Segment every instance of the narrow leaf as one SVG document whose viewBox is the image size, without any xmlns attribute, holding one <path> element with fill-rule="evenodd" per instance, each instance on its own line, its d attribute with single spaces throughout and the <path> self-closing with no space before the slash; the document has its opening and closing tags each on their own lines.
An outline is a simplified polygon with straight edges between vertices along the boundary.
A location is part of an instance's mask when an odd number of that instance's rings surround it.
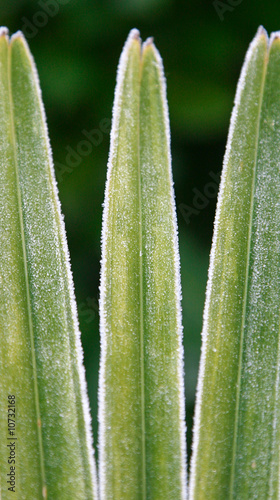
<svg viewBox="0 0 280 500">
<path fill-rule="evenodd" d="M 149 38 L 141 48 L 138 31 L 134 29 L 129 36 L 120 59 L 116 89 L 104 213 L 101 282 L 101 329 L 102 351 L 100 375 L 100 408 L 99 413 L 100 435 L 100 482 L 102 499 L 186 499 L 186 491 L 182 337 L 178 246 L 169 147 L 169 128 L 165 84 L 160 56 Z"/>
<path fill-rule="evenodd" d="M 4 500 L 9 498 L 26 499 L 96 499 L 96 481 L 92 453 L 89 413 L 74 294 L 64 227 L 58 199 L 44 113 L 35 66 L 22 34 L 18 33 L 9 40 L 5 29 L 1 29 L 0 35 L 0 275 L 0 430 L 2 447 L 0 453 L 0 497 Z M 15 441 L 15 484 L 14 493 L 8 492 L 10 467 L 8 443 Z M 9 432 L 14 426 L 8 424 L 8 403 L 15 401 L 15 426 L 13 436 Z"/>
<path fill-rule="evenodd" d="M 280 280 L 280 167 L 279 162 L 280 140 L 280 40 L 278 34 L 272 35 L 269 44 L 265 31 L 260 28 L 248 51 L 238 85 L 235 106 L 231 121 L 217 210 L 204 318 L 202 356 L 199 378 L 194 437 L 194 447 L 190 483 L 190 499 L 274 499 L 279 497 L 279 462 L 280 400 L 279 390 L 280 342 L 279 328 Z"/>
</svg>

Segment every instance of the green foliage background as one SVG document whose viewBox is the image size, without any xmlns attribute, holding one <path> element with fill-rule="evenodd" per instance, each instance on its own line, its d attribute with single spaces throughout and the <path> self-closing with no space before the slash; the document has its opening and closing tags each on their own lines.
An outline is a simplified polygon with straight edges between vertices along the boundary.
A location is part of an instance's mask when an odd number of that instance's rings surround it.
<svg viewBox="0 0 280 500">
<path fill-rule="evenodd" d="M 276 0 L 266 5 L 260 0 L 224 0 L 224 20 L 218 15 L 214 2 L 203 0 L 130 0 L 126 1 L 66 0 L 49 0 L 58 10 L 56 15 L 40 15 L 47 0 L 11 0 L 1 2 L 0 24 L 8 26 L 11 34 L 21 28 L 25 33 L 38 68 L 56 169 L 60 175 L 59 190 L 66 226 L 78 306 L 93 424 L 95 443 L 97 436 L 97 382 L 99 353 L 98 312 L 100 244 L 101 222 L 109 142 L 109 133 L 101 131 L 100 144 L 93 146 L 91 152 L 84 150 L 76 167 L 69 168 L 67 157 L 69 147 L 77 153 L 86 139 L 83 130 L 100 129 L 100 121 L 111 117 L 117 65 L 121 50 L 131 28 L 138 27 L 143 39 L 152 35 L 163 58 L 167 80 L 172 140 L 173 169 L 178 217 L 182 276 L 186 390 L 186 404 L 189 447 L 191 440 L 192 418 L 199 356 L 203 308 L 216 199 L 211 172 L 216 175 L 221 170 L 229 122 L 237 81 L 246 50 L 260 23 L 269 31 L 280 29 L 280 5 Z M 194 207 L 198 213 L 190 215 L 188 224 L 181 213 L 182 205 L 187 211 L 186 206 Z M 200 201 L 201 209 L 194 205 L 194 197 L 205 190 L 208 195 Z M 70 171 L 62 174 L 62 165 L 67 166 Z"/>
</svg>

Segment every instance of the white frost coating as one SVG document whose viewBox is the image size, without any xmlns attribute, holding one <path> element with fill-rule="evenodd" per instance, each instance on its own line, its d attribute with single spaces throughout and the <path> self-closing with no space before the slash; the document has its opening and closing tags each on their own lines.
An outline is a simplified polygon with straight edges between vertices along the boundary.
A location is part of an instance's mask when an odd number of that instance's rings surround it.
<svg viewBox="0 0 280 500">
<path fill-rule="evenodd" d="M 108 231 L 109 192 L 109 188 L 112 168 L 112 159 L 118 140 L 118 129 L 120 116 L 119 109 L 119 103 L 125 75 L 125 71 L 128 60 L 128 54 L 132 41 L 139 38 L 140 34 L 137 29 L 132 29 L 130 32 L 120 57 L 117 73 L 117 81 L 115 90 L 113 110 L 112 125 L 110 137 L 110 149 L 107 170 L 103 216 L 101 243 L 101 271 L 100 294 L 100 326 L 101 354 L 99 380 L 99 388 L 98 392 L 99 400 L 98 418 L 99 426 L 99 478 L 100 498 L 105 498 L 106 493 L 105 484 L 106 478 L 104 465 L 105 463 L 104 449 L 102 444 L 105 443 L 105 417 L 106 413 L 105 400 L 106 387 L 105 386 L 105 364 L 107 353 L 106 324 L 106 313 L 104 308 L 106 292 L 106 277 L 105 273 L 106 263 L 106 242 Z"/>
<path fill-rule="evenodd" d="M 130 33 L 123 49 L 118 66 L 117 77 L 117 81 L 114 98 L 113 115 L 107 174 L 103 215 L 102 238 L 101 274 L 100 293 L 100 323 L 101 345 L 101 355 L 99 383 L 99 411 L 98 415 L 99 425 L 99 475 L 100 497 L 105 499 L 106 493 L 105 454 L 104 447 L 106 430 L 105 425 L 106 408 L 105 395 L 106 391 L 105 380 L 107 349 L 106 318 L 105 303 L 106 291 L 106 242 L 108 234 L 109 194 L 109 190 L 112 172 L 112 159 L 118 143 L 118 134 L 120 115 L 120 103 L 127 63 L 128 63 L 128 53 L 130 49 L 132 41 L 139 38 L 139 30 L 133 29 Z M 167 148 L 168 152 L 170 195 L 173 217 L 172 217 L 174 241 L 174 259 L 176 290 L 176 317 L 178 328 L 177 332 L 178 338 L 178 374 L 177 372 L 179 391 L 179 411 L 181 444 L 180 448 L 181 460 L 181 482 L 182 500 L 186 500 L 187 496 L 186 451 L 186 436 L 184 390 L 183 345 L 182 341 L 183 337 L 181 303 L 180 262 L 179 255 L 178 234 L 171 164 L 170 141 L 170 131 L 168 109 L 166 95 L 166 83 L 164 75 L 162 60 L 157 49 L 153 46 L 158 67 L 161 82 L 160 89 L 163 106 Z M 147 45 L 153 44 L 153 39 L 149 38 L 142 44 L 142 52 Z"/>
<path fill-rule="evenodd" d="M 4 27 L 0 27 L 0 36 L 7 36 L 9 35 L 9 31 L 8 28 Z"/>
<path fill-rule="evenodd" d="M 260 36 L 265 35 L 267 38 L 267 31 L 261 26 L 260 26 L 246 53 L 245 60 L 243 65 L 238 83 L 234 102 L 234 106 L 231 117 L 226 150 L 223 163 L 223 167 L 219 191 L 215 218 L 214 223 L 214 229 L 208 274 L 208 280 L 207 284 L 205 306 L 203 315 L 202 344 L 197 388 L 193 435 L 192 455 L 190 473 L 189 500 L 193 500 L 194 496 L 196 465 L 198 450 L 200 428 L 202 397 L 205 373 L 205 360 L 208 347 L 208 322 L 210 302 L 212 291 L 212 282 L 214 270 L 214 266 L 217 244 L 217 237 L 219 229 L 219 223 L 225 185 L 225 181 L 228 168 L 229 157 L 232 146 L 233 137 L 239 106 L 240 106 L 241 96 L 244 86 L 248 66 L 254 51 L 259 41 Z"/>
<path fill-rule="evenodd" d="M 70 296 L 71 306 L 71 313 L 75 335 L 75 345 L 78 364 L 78 368 L 81 396 L 85 424 L 88 460 L 90 465 L 94 490 L 94 497 L 98 499 L 97 484 L 97 476 L 94 455 L 93 440 L 91 430 L 91 423 L 90 410 L 86 386 L 85 371 L 83 363 L 83 354 L 80 336 L 78 321 L 77 307 L 75 298 L 74 287 L 70 263 L 70 259 L 66 237 L 66 232 L 61 210 L 61 206 L 58 195 L 58 190 L 56 181 L 53 161 L 47 125 L 45 110 L 43 104 L 41 89 L 37 69 L 34 60 L 24 36 L 20 30 L 11 37 L 11 44 L 14 39 L 20 38 L 24 44 L 31 64 L 35 82 L 37 94 L 39 98 L 40 109 L 45 131 L 44 137 L 45 137 L 49 160 L 50 186 L 52 187 L 56 208 L 57 215 L 59 222 L 59 232 L 61 240 L 63 253 L 68 281 L 67 283 Z"/>
<path fill-rule="evenodd" d="M 168 166 L 170 189 L 170 197 L 172 208 L 173 237 L 174 245 L 174 257 L 175 279 L 176 308 L 177 324 L 178 329 L 177 333 L 178 337 L 178 374 L 177 372 L 179 391 L 180 425 L 181 447 L 181 473 L 182 495 L 182 500 L 187 500 L 187 469 L 186 464 L 187 460 L 186 439 L 185 407 L 184 386 L 184 362 L 183 339 L 182 313 L 181 302 L 182 298 L 180 274 L 180 260 L 179 253 L 178 230 L 175 201 L 175 197 L 171 164 L 171 147 L 170 128 L 167 98 L 166 80 L 164 75 L 164 71 L 162 59 L 156 47 L 153 45 L 155 55 L 159 70 L 161 84 L 160 89 L 162 99 L 164 115 L 164 119 L 168 157 Z M 143 44 L 143 51 L 145 46 L 153 44 L 153 38 L 148 38 Z"/>
<path fill-rule="evenodd" d="M 271 45 L 274 41 L 274 40 L 279 39 L 280 39 L 280 31 L 275 31 L 277 32 L 272 32 L 270 35 L 269 42 L 270 47 Z"/>
<path fill-rule="evenodd" d="M 152 37 L 148 37 L 142 45 L 142 52 L 144 51 L 145 47 L 152 44 L 158 58 L 159 57 L 161 59 L 161 57 L 155 46 L 156 45 L 153 45 L 154 40 L 154 38 Z M 163 70 L 163 68 L 162 59 L 161 62 L 161 66 L 159 62 L 160 61 L 157 61 L 159 65 L 160 70 L 164 71 Z M 165 83 L 165 77 L 164 79 L 163 73 L 160 74 L 163 76 L 164 81 Z"/>
</svg>

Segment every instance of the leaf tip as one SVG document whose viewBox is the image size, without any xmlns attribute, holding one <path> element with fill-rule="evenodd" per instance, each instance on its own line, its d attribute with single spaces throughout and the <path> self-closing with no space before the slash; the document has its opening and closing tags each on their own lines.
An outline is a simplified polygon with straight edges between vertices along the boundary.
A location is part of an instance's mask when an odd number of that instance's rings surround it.
<svg viewBox="0 0 280 500">
<path fill-rule="evenodd" d="M 267 40 L 268 38 L 267 31 L 265 29 L 262 25 L 260 25 L 257 31 L 256 36 L 257 37 L 264 36 Z"/>
<path fill-rule="evenodd" d="M 35 65 L 34 60 L 32 55 L 27 41 L 22 31 L 18 31 L 12 35 L 10 39 L 10 44 L 12 48 L 18 50 L 22 51 L 29 60 L 31 65 L 32 66 L 34 71 Z M 38 79 L 38 76 L 35 77 Z"/>
<path fill-rule="evenodd" d="M 20 39 L 24 39 L 24 35 L 23 34 L 20 30 L 16 32 L 12 35 L 11 39 L 11 43 L 14 40 Z"/>
<path fill-rule="evenodd" d="M 139 51 L 140 51 L 141 43 L 140 33 L 138 29 L 134 28 L 129 32 L 129 33 L 126 41 L 123 48 L 119 62 L 118 73 L 119 77 L 122 72 L 123 67 L 125 66 L 125 62 L 129 56 L 130 51 L 133 47 L 137 46 Z"/>
<path fill-rule="evenodd" d="M 0 37 L 7 37 L 9 35 L 9 31 L 7 27 L 0 27 Z"/>
<path fill-rule="evenodd" d="M 153 45 L 154 42 L 154 38 L 152 37 L 148 37 L 144 43 L 143 44 L 143 49 L 147 46 L 149 46 Z"/>
<path fill-rule="evenodd" d="M 279 41 L 280 39 L 280 31 L 275 31 L 277 32 L 273 32 L 270 34 L 269 45 L 271 46 L 275 41 Z"/>
<path fill-rule="evenodd" d="M 134 28 L 129 32 L 129 34 L 127 40 L 128 43 L 131 40 L 135 40 L 140 41 L 140 33 L 138 29 Z"/>
<path fill-rule="evenodd" d="M 266 30 L 265 29 L 262 25 L 260 25 L 257 31 L 255 36 L 252 41 L 250 45 L 247 53 L 251 54 L 253 50 L 255 50 L 258 45 L 264 43 L 266 47 L 268 54 L 269 41 L 269 37 Z"/>
<path fill-rule="evenodd" d="M 24 35 L 21 31 L 18 31 L 12 35 L 10 39 L 10 44 L 11 46 L 18 43 L 21 44 L 29 51 L 28 45 Z"/>
</svg>

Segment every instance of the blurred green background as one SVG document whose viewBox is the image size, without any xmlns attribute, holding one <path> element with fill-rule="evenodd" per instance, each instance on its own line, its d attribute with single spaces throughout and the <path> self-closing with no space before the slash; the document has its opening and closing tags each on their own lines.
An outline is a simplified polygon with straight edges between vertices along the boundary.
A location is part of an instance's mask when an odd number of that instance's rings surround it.
<svg viewBox="0 0 280 500">
<path fill-rule="evenodd" d="M 67 230 L 82 336 L 95 443 L 97 439 L 97 386 L 99 351 L 98 307 L 101 221 L 109 142 L 109 131 L 117 65 L 122 47 L 131 28 L 138 27 L 143 39 L 152 35 L 163 59 L 166 74 L 171 127 L 173 168 L 178 216 L 182 278 L 185 363 L 186 406 L 189 448 L 191 442 L 193 411 L 200 350 L 200 337 L 217 190 L 217 183 L 222 165 L 228 127 L 238 77 L 248 45 L 261 23 L 269 31 L 280 29 L 280 6 L 278 1 L 221 0 L 130 0 L 126 1 L 66 0 L 1 0 L 1 24 L 9 27 L 11 34 L 19 29 L 24 31 L 37 64 L 46 111 L 61 201 Z M 92 131 L 95 145 L 89 147 L 85 136 Z"/>
</svg>

